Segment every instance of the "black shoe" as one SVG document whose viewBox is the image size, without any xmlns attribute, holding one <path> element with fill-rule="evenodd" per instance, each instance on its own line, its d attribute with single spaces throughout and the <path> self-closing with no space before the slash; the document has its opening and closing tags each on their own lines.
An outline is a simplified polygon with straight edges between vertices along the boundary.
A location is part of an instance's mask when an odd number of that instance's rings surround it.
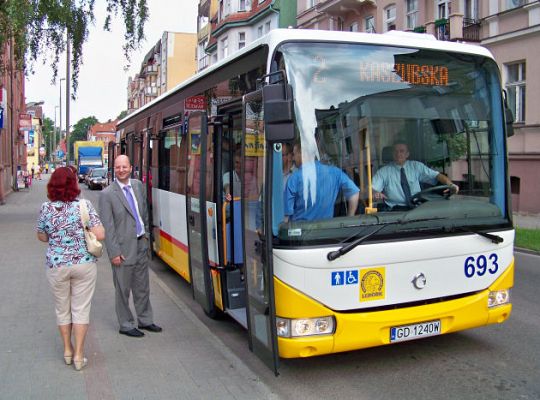
<svg viewBox="0 0 540 400">
<path fill-rule="evenodd" d="M 130 337 L 143 337 L 144 335 L 144 333 L 139 330 L 135 328 L 133 328 L 133 329 L 125 331 L 121 330 L 120 329 L 119 333 Z"/>
<path fill-rule="evenodd" d="M 158 326 L 153 323 L 152 324 L 144 326 L 140 325 L 137 327 L 140 329 L 149 330 L 147 331 L 156 332 L 161 332 L 162 330 L 162 328 Z"/>
</svg>

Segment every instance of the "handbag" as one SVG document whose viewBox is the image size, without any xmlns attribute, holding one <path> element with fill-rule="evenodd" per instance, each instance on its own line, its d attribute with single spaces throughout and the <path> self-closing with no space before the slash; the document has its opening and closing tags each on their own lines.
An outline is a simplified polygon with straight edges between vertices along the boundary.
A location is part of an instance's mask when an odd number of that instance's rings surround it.
<svg viewBox="0 0 540 400">
<path fill-rule="evenodd" d="M 89 253 L 96 257 L 101 257 L 103 253 L 103 246 L 101 242 L 97 239 L 94 233 L 89 230 L 88 226 L 89 218 L 87 206 L 85 200 L 80 200 L 80 210 L 81 218 L 85 240 L 87 247 Z"/>
</svg>

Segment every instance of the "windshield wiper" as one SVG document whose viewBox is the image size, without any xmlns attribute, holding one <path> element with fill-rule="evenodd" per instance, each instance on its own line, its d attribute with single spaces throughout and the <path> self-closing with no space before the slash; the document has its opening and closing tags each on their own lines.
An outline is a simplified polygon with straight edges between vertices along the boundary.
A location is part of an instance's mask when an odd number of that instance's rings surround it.
<svg viewBox="0 0 540 400">
<path fill-rule="evenodd" d="M 329 252 L 327 255 L 327 260 L 332 261 L 340 257 L 349 252 L 359 245 L 367 239 L 380 231 L 387 226 L 392 225 L 404 225 L 415 222 L 420 222 L 447 219 L 443 217 L 434 217 L 432 218 L 424 218 L 405 220 L 400 220 L 383 223 L 377 226 L 374 230 L 367 234 L 355 240 L 349 244 L 344 246 L 337 250 Z M 343 241 L 344 242 L 356 236 L 356 234 L 351 236 Z"/>
<path fill-rule="evenodd" d="M 455 230 L 466 232 L 474 233 L 481 236 L 486 238 L 492 241 L 492 243 L 499 244 L 503 242 L 505 240 L 500 236 L 483 232 L 480 231 L 475 229 L 472 229 L 468 227 L 454 227 Z"/>
</svg>

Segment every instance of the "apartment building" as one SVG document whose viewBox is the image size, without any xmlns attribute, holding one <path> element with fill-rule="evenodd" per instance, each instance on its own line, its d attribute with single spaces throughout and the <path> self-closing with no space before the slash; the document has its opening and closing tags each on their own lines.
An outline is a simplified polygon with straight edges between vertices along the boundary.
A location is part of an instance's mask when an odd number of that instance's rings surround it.
<svg viewBox="0 0 540 400">
<path fill-rule="evenodd" d="M 272 29 L 296 26 L 296 1 L 287 0 L 200 0 L 199 5 L 198 28 L 198 41 L 197 58 L 199 71 L 221 60 L 267 33 Z"/>
<path fill-rule="evenodd" d="M 127 92 L 128 114 L 141 107 L 193 75 L 197 71 L 196 60 L 197 34 L 193 33 L 172 32 L 164 31 L 161 39 L 153 46 L 149 50 L 143 60 L 139 71 L 135 76 L 128 79 Z"/>
<path fill-rule="evenodd" d="M 0 192 L 7 194 L 17 187 L 16 182 L 17 170 L 26 170 L 26 145 L 24 139 L 24 131 L 20 130 L 20 116 L 25 114 L 25 91 L 24 72 L 18 68 L 16 63 L 12 54 L 13 50 L 11 46 L 11 42 L 8 40 L 3 48 L 0 48 L 2 53 L 0 69 L 0 186 Z"/>
</svg>

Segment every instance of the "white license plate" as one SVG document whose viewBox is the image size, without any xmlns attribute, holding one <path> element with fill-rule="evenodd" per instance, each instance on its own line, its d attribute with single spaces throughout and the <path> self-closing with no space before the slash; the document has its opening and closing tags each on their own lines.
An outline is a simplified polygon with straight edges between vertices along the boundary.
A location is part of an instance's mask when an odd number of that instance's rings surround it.
<svg viewBox="0 0 540 400">
<path fill-rule="evenodd" d="M 439 335 L 441 332 L 441 324 L 440 320 L 435 320 L 437 321 L 432 321 L 409 325 L 395 327 L 391 327 L 390 332 L 390 342 L 397 342 L 401 341 L 412 340 L 425 337 Z"/>
</svg>

